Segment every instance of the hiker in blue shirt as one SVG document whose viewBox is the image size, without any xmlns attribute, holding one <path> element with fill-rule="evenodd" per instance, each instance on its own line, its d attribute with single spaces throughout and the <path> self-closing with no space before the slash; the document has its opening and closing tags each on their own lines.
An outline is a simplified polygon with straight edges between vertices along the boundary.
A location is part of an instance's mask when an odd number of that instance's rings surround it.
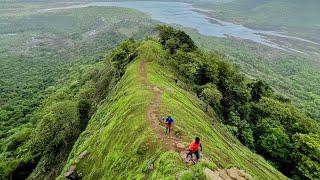
<svg viewBox="0 0 320 180">
<path fill-rule="evenodd" d="M 174 122 L 173 118 L 170 116 L 168 116 L 165 121 L 166 125 L 166 133 L 169 133 L 170 134 L 172 126 L 173 126 Z"/>
</svg>

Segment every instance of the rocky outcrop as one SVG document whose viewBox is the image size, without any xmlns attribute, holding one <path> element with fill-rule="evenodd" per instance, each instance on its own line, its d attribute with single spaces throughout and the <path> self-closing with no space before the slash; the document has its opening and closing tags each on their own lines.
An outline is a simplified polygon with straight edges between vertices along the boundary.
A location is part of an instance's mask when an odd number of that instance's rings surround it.
<svg viewBox="0 0 320 180">
<path fill-rule="evenodd" d="M 245 171 L 238 168 L 234 167 L 233 167 L 229 169 L 218 169 L 214 171 L 213 171 L 208 168 L 204 168 L 204 172 L 207 178 L 207 179 L 212 180 L 250 180 L 252 179 L 251 175 L 248 174 L 244 172 Z"/>
</svg>

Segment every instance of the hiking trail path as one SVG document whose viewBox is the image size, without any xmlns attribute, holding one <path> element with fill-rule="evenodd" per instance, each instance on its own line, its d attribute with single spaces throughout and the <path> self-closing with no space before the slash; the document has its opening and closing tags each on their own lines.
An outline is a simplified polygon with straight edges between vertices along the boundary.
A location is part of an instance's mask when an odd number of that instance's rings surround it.
<svg viewBox="0 0 320 180">
<path fill-rule="evenodd" d="M 147 110 L 147 116 L 151 126 L 155 131 L 159 139 L 161 139 L 164 144 L 169 148 L 169 150 L 175 151 L 181 153 L 181 152 L 185 152 L 185 148 L 183 145 L 182 139 L 176 136 L 175 136 L 172 131 L 170 134 L 165 133 L 163 128 L 161 125 L 161 121 L 163 121 L 162 117 L 161 116 L 161 97 L 164 92 L 164 90 L 159 88 L 155 85 L 152 85 L 148 80 L 146 66 L 146 61 L 142 61 L 139 68 L 139 72 L 142 78 L 143 84 L 147 86 L 153 93 L 154 95 L 152 98 L 151 104 L 149 106 Z"/>
<path fill-rule="evenodd" d="M 168 149 L 179 153 L 182 160 L 187 163 L 189 167 L 193 164 L 186 159 L 186 148 L 183 142 L 182 137 L 178 137 L 175 135 L 173 130 L 170 134 L 165 133 L 160 121 L 164 121 L 161 116 L 161 97 L 165 90 L 162 89 L 157 86 L 152 84 L 148 81 L 147 63 L 144 59 L 140 63 L 138 71 L 141 78 L 143 84 L 154 94 L 152 98 L 151 103 L 147 109 L 147 117 L 149 122 L 151 126 L 154 130 L 159 139 L 161 139 Z M 252 177 L 239 168 L 234 167 L 227 169 L 218 169 L 213 171 L 208 168 L 204 168 L 204 172 L 207 178 L 211 180 L 243 180 L 252 179 Z"/>
</svg>

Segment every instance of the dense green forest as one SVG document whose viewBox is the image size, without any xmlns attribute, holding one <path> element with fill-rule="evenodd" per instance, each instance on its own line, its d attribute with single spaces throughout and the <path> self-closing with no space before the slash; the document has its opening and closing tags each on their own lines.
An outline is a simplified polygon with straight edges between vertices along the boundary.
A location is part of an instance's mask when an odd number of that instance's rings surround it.
<svg viewBox="0 0 320 180">
<path fill-rule="evenodd" d="M 68 78 L 66 74 L 80 65 L 85 64 L 91 64 L 102 59 L 104 54 L 121 41 L 129 37 L 140 38 L 149 29 L 145 27 L 150 24 L 151 20 L 144 17 L 144 15 L 135 11 L 113 8 L 108 8 L 107 12 L 105 8 L 86 8 L 72 11 L 61 11 L 58 13 L 50 13 L 35 15 L 28 17 L 19 17 L 7 19 L 2 16 L 0 27 L 1 38 L 0 45 L 1 45 L 0 62 L 1 69 L 0 84 L 0 102 L 1 138 L 5 138 L 16 131 L 12 129 L 31 120 L 29 116 L 40 104 L 40 100 L 53 92 L 56 87 L 65 82 Z M 11 133 L 7 134 L 10 129 Z"/>
<path fill-rule="evenodd" d="M 114 8 L 101 8 L 97 7 L 77 9 L 70 11 L 64 11 L 32 14 L 32 6 L 28 5 L 23 6 L 22 14 L 29 12 L 28 16 L 22 16 L 10 14 L 16 11 L 17 5 L 12 4 L 13 11 L 2 11 L 0 27 L 0 65 L 1 69 L 0 74 L 0 144 L 1 162 L 2 163 L 9 161 L 13 164 L 18 165 L 18 163 L 12 159 L 16 156 L 15 152 L 22 143 L 29 138 L 30 133 L 40 120 L 37 116 L 47 107 L 47 98 L 66 84 L 71 84 L 76 80 L 78 75 L 72 78 L 69 75 L 102 60 L 107 52 L 123 40 L 132 37 L 139 39 L 143 37 L 149 31 L 152 20 L 143 14 L 133 10 Z M 9 7 L 4 5 L 1 8 L 5 9 Z"/>
</svg>

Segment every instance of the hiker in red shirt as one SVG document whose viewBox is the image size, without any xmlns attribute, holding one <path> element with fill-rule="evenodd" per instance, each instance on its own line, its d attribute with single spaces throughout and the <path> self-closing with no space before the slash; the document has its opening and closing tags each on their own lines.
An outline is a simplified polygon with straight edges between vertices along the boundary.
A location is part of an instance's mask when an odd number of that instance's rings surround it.
<svg viewBox="0 0 320 180">
<path fill-rule="evenodd" d="M 198 136 L 197 138 L 196 136 L 195 141 L 192 142 L 189 146 L 189 152 L 187 154 L 187 158 L 190 157 L 192 158 L 192 155 L 195 154 L 197 160 L 195 160 L 197 161 L 193 163 L 196 163 L 200 158 L 200 154 L 199 150 L 202 151 L 202 146 L 200 142 L 200 138 Z"/>
</svg>

